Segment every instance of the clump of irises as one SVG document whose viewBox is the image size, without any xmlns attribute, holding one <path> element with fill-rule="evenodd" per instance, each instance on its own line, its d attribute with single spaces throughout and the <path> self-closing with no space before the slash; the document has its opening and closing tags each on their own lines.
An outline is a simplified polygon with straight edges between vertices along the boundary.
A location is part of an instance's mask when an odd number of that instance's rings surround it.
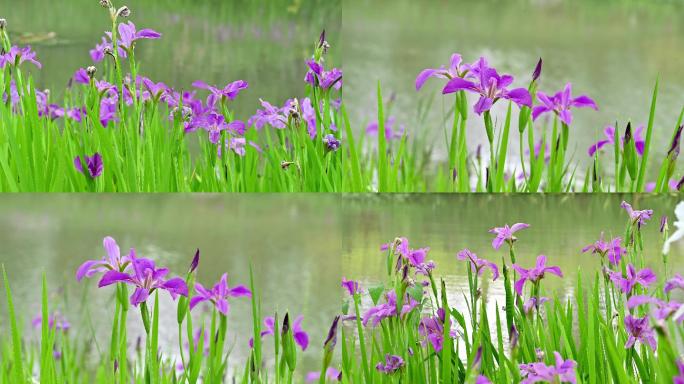
<svg viewBox="0 0 684 384">
<path fill-rule="evenodd" d="M 201 255 L 198 249 L 180 277 L 133 249 L 122 251 L 113 237 L 103 239 L 104 256 L 83 262 L 74 275 L 83 285 L 92 280 L 97 283 L 83 289 L 103 290 L 114 299 L 100 304 L 112 306 L 111 335 L 107 343 L 98 342 L 102 351 L 96 357 L 77 335 L 88 332 L 63 303 L 48 299 L 47 278 L 43 276 L 41 311 L 32 319 L 29 334 L 24 335 L 14 307 L 7 274 L 2 269 L 10 327 L 7 339 L 0 342 L 0 383 L 124 382 L 169 383 L 273 382 L 354 383 L 478 383 L 677 382 L 683 378 L 684 276 L 670 271 L 665 250 L 662 259 L 643 252 L 642 228 L 651 224 L 653 212 L 624 203 L 626 226 L 620 237 L 607 238 L 602 232 L 595 243 L 577 247 L 577 257 L 595 257 L 601 260 L 599 270 L 578 272 L 574 284 L 572 297 L 548 288 L 548 279 L 569 279 L 557 265 L 558 257 L 539 255 L 531 266 L 516 259 L 516 243 L 527 240 L 529 224 L 519 223 L 492 228 L 492 244 L 483 244 L 477 253 L 474 247 L 455 251 L 453 262 L 438 268 L 462 268 L 467 275 L 467 288 L 455 288 L 439 278 L 428 247 L 415 247 L 406 237 L 398 237 L 379 247 L 387 270 L 380 284 L 342 278 L 343 306 L 332 320 L 325 340 L 311 340 L 305 317 L 287 312 L 262 315 L 259 295 L 250 270 L 249 286 L 233 283 L 224 273 L 213 286 L 196 281 Z M 252 324 L 252 332 L 235 337 L 249 352 L 245 363 L 234 360 L 227 336 L 231 306 L 249 303 L 253 309 L 251 319 L 238 319 Z M 176 307 L 178 346 L 160 344 L 160 315 L 171 302 Z M 311 354 L 311 344 L 320 345 L 319 369 L 302 368 L 302 354 Z M 497 284 L 505 293 L 503 302 L 493 302 L 487 295 Z M 661 221 L 662 242 L 670 240 L 666 216 Z M 145 330 L 135 341 L 131 330 L 136 326 Z"/>
<path fill-rule="evenodd" d="M 384 100 L 379 82 L 377 88 L 377 119 L 366 128 L 367 140 L 363 137 L 354 142 L 351 132 L 346 135 L 351 157 L 345 163 L 353 177 L 352 191 L 391 191 L 525 192 L 672 192 L 680 190 L 684 182 L 684 177 L 677 167 L 683 123 L 684 107 L 671 127 L 654 125 L 659 84 L 654 87 L 648 116 L 644 124 L 637 124 L 616 115 L 614 121 L 607 121 L 605 128 L 583 126 L 576 121 L 575 114 L 589 113 L 600 108 L 591 96 L 575 93 L 570 81 L 560 90 L 548 92 L 542 88 L 543 60 L 539 60 L 529 77 L 521 79 L 501 72 L 483 56 L 471 63 L 456 53 L 451 56 L 448 65 L 419 71 L 415 81 L 416 92 L 427 93 L 423 88 L 430 82 L 439 83 L 447 111 L 444 120 L 445 157 L 436 155 L 434 144 L 427 140 L 429 128 L 424 120 L 432 103 L 432 98 L 425 102 L 421 99 L 417 102 L 416 125 L 413 129 L 394 129 L 398 126 L 405 127 L 408 122 L 399 123 L 389 114 L 394 97 Z M 652 159 L 652 138 L 672 131 L 664 159 Z M 575 148 L 570 141 L 571 135 L 597 137 L 597 141 L 588 148 Z M 487 137 L 487 144 L 475 148 L 467 148 L 467 135 L 473 136 L 475 131 L 483 133 L 475 136 Z M 516 155 L 511 147 L 517 146 L 511 138 L 517 118 L 518 139 Z"/>
<path fill-rule="evenodd" d="M 672 275 L 665 259 L 643 254 L 642 228 L 650 223 L 654 211 L 634 208 L 623 201 L 627 223 L 624 235 L 607 239 L 602 232 L 595 243 L 577 249 L 577 257 L 600 257 L 601 268 L 593 272 L 578 272 L 574 287 L 572 297 L 544 287 L 548 279 L 568 279 L 553 256 L 539 255 L 532 266 L 516 261 L 516 244 L 530 226 L 524 222 L 492 228 L 492 244 L 481 249 L 488 257 L 480 257 L 470 248 L 456 252 L 453 264 L 442 268 L 463 268 L 467 273 L 468 288 L 456 290 L 435 275 L 437 266 L 429 260 L 427 247 L 412 248 L 407 238 L 399 237 L 380 247 L 386 265 L 386 277 L 382 283 L 366 286 L 360 281 L 342 279 L 342 287 L 348 298 L 343 308 L 341 373 L 343 383 L 491 383 L 668 382 L 682 380 L 684 305 L 681 301 L 684 284 L 681 274 Z M 493 302 L 486 296 L 494 285 L 503 285 L 505 302 Z M 667 220 L 663 219 L 661 229 L 663 243 L 668 240 Z M 652 269 L 662 263 L 663 275 L 658 276 Z"/>
<path fill-rule="evenodd" d="M 92 62 L 75 69 L 63 100 L 56 100 L 49 90 L 37 89 L 30 72 L 42 68 L 39 59 L 30 46 L 23 47 L 12 45 L 4 23 L 0 31 L 0 123 L 3 127 L 0 139 L 5 144 L 1 150 L 0 191 L 106 191 L 127 192 L 150 191 L 339 191 L 342 187 L 341 149 L 344 145 L 337 128 L 342 125 L 341 113 L 342 71 L 327 60 L 330 47 L 323 32 L 313 46 L 313 55 L 302 63 L 302 97 L 277 102 L 280 108 L 262 99 L 262 108 L 252 116 L 237 117 L 230 104 L 250 88 L 246 80 L 236 80 L 216 85 L 197 79 L 190 89 L 178 89 L 147 77 L 136 59 L 136 52 L 164 36 L 161 32 L 136 26 L 131 19 L 135 12 L 125 6 L 118 7 L 111 0 L 100 3 L 105 8 L 112 26 L 90 51 Z"/>
</svg>

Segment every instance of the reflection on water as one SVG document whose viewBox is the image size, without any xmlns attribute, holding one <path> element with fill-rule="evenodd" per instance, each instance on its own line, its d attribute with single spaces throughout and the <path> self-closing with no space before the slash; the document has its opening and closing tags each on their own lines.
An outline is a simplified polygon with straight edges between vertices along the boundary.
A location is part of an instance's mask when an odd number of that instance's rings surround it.
<svg viewBox="0 0 684 384">
<path fill-rule="evenodd" d="M 323 28 L 327 29 L 330 42 L 336 47 L 341 21 L 341 6 L 339 0 L 308 0 L 295 7 L 291 1 L 210 1 L 164 0 L 159 1 L 129 0 L 125 4 L 133 11 L 130 19 L 140 28 L 151 28 L 163 33 L 162 39 L 157 41 L 142 41 L 137 44 L 136 57 L 140 64 L 142 73 L 156 81 L 162 81 L 173 87 L 188 89 L 193 81 L 201 79 L 210 84 L 224 85 L 240 78 L 249 82 L 251 88 L 235 101 L 240 118 L 246 118 L 256 110 L 259 97 L 281 104 L 285 99 L 303 95 L 303 79 L 306 69 L 304 61 L 310 56 L 313 43 Z M 54 1 L 32 0 L 0 0 L 0 16 L 7 19 L 11 38 L 18 44 L 32 44 L 44 66 L 41 71 L 32 71 L 38 87 L 51 89 L 53 97 L 60 97 L 69 79 L 78 68 L 91 65 L 89 52 L 111 26 L 108 12 L 100 7 L 97 1 L 86 0 Z M 334 48 L 330 54 L 336 56 Z"/>
<path fill-rule="evenodd" d="M 530 227 L 517 233 L 518 241 L 515 246 L 517 263 L 524 267 L 532 267 L 538 254 L 548 255 L 548 265 L 559 265 L 565 275 L 563 279 L 550 275 L 544 280 L 543 287 L 548 294 L 555 292 L 561 297 L 572 297 L 579 273 L 585 281 L 593 279 L 600 270 L 600 260 L 594 255 L 581 253 L 582 248 L 598 239 L 601 232 L 605 232 L 606 237 L 621 236 L 625 232 L 628 215 L 619 205 L 624 200 L 632 203 L 636 209 L 654 209 L 653 219 L 643 229 L 645 264 L 658 273 L 662 273 L 662 236 L 659 232 L 659 217 L 667 214 L 672 226 L 674 206 L 679 202 L 679 196 L 585 195 L 549 195 L 545 196 L 519 195 L 506 196 L 445 194 L 441 195 L 410 195 L 350 196 L 345 198 L 342 228 L 343 258 L 342 264 L 343 273 L 347 278 L 359 280 L 364 287 L 373 287 L 382 283 L 386 275 L 386 255 L 378 248 L 398 236 L 408 237 L 411 248 L 431 247 L 427 259 L 434 260 L 437 266 L 434 273 L 436 279 L 444 278 L 448 291 L 449 303 L 460 311 L 468 312 L 463 296 L 468 294 L 467 263 L 456 260 L 456 253 L 466 247 L 481 257 L 501 264 L 501 257 L 508 259 L 507 249 L 493 250 L 491 243 L 493 235 L 486 232 L 492 227 L 519 222 L 529 223 Z M 505 293 L 502 279 L 492 282 L 489 272 L 484 273 L 483 295 L 490 310 L 505 303 Z M 669 258 L 670 272 L 684 270 L 684 240 L 671 247 Z"/>
<path fill-rule="evenodd" d="M 227 271 L 230 285 L 249 283 L 249 264 L 254 264 L 255 277 L 261 297 L 264 316 L 277 312 L 282 319 L 285 311 L 306 316 L 302 326 L 311 336 L 310 350 L 304 353 L 303 368 L 318 369 L 321 347 L 331 321 L 338 311 L 341 298 L 339 279 L 341 267 L 338 259 L 340 239 L 336 216 L 338 201 L 334 196 L 316 195 L 44 195 L 16 196 L 0 198 L 0 242 L 3 246 L 0 261 L 7 268 L 16 305 L 27 327 L 32 316 L 40 311 L 40 281 L 42 272 L 46 272 L 51 294 L 51 304 L 65 314 L 80 338 L 91 339 L 91 326 L 105 352 L 111 325 L 111 314 L 114 307 L 111 289 L 97 289 L 95 280 L 77 285 L 74 277 L 76 269 L 83 261 L 103 256 L 102 238 L 108 234 L 117 239 L 122 251 L 135 246 L 138 255 L 155 259 L 159 266 L 167 266 L 174 275 L 184 275 L 196 248 L 202 249 L 198 279 L 206 286 L 212 285 Z M 252 327 L 249 299 L 232 299 L 229 320 L 229 344 L 234 344 L 233 358 L 243 361 Z M 176 309 L 164 292 L 160 310 L 162 315 L 160 344 L 172 355 L 177 351 Z M 139 315 L 132 310 L 129 321 L 131 343 L 144 332 Z M 0 318 L 6 318 L 6 307 L 2 305 Z M 0 328 L 8 323 L 2 320 Z"/>
<path fill-rule="evenodd" d="M 655 151 L 662 158 L 684 102 L 684 68 L 679 63 L 684 62 L 684 8 L 680 2 L 546 1 L 473 1 L 350 0 L 344 2 L 343 42 L 347 109 L 362 112 L 353 114 L 354 122 L 363 126 L 376 119 L 375 81 L 381 80 L 385 96 L 397 94 L 391 112 L 406 128 L 410 136 L 420 136 L 426 133 L 437 143 L 437 152 L 444 152 L 443 131 L 451 122 L 441 120 L 453 103 L 453 97 L 439 97 L 443 81 L 433 79 L 418 93 L 414 87 L 415 76 L 423 69 L 447 65 L 451 53 L 460 52 L 469 63 L 484 55 L 502 72 L 514 74 L 518 79 L 513 85 L 526 87 L 538 58 L 543 56 L 544 66 L 540 90 L 554 92 L 570 80 L 577 94 L 587 93 L 597 101 L 601 111 L 582 110 L 575 113 L 571 148 L 576 148 L 576 158 L 588 162 L 587 149 L 602 133 L 603 127 L 618 121 L 623 130 L 628 118 L 635 124 L 646 124 L 652 88 L 659 74 L 661 83 L 656 122 Z M 468 134 L 471 149 L 486 142 L 482 121 L 471 113 Z M 431 94 L 435 97 L 425 121 L 417 117 L 418 100 L 427 101 Z M 501 103 L 496 106 L 500 123 L 506 106 Z M 517 144 L 509 148 L 510 153 L 517 153 Z M 516 131 L 512 143 L 518 143 Z"/>
</svg>

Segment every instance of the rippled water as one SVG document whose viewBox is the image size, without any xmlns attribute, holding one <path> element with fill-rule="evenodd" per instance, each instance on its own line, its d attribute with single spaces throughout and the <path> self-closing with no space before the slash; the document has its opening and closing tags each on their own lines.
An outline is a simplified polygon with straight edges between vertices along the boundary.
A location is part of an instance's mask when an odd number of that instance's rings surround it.
<svg viewBox="0 0 684 384">
<path fill-rule="evenodd" d="M 544 64 L 540 90 L 553 93 L 570 80 L 575 93 L 591 95 L 599 105 L 601 111 L 577 110 L 572 128 L 571 145 L 577 158 L 585 163 L 590 160 L 586 150 L 602 133 L 604 127 L 617 121 L 623 131 L 628 118 L 635 124 L 646 124 L 651 94 L 657 75 L 661 80 L 653 150 L 660 160 L 665 152 L 678 116 L 684 105 L 684 55 L 684 4 L 680 2 L 618 1 L 543 1 L 533 0 L 493 1 L 473 1 L 349 0 L 344 2 L 343 42 L 347 109 L 358 112 L 353 114 L 354 123 L 363 127 L 370 121 L 376 120 L 376 81 L 381 80 L 385 97 L 395 96 L 391 111 L 398 124 L 404 124 L 410 136 L 426 135 L 437 143 L 437 157 L 445 154 L 443 117 L 454 101 L 452 97 L 441 98 L 442 80 L 431 79 L 419 93 L 414 88 L 415 77 L 423 68 L 435 68 L 447 63 L 452 52 L 460 52 L 469 63 L 484 55 L 499 70 L 516 76 L 515 86 L 526 87 L 538 58 L 543 56 Z M 470 149 L 487 142 L 482 121 L 471 113 L 468 130 Z M 424 121 L 417 118 L 417 105 L 434 97 L 430 112 Z M 502 103 L 495 108 L 501 124 L 506 105 Z M 517 154 L 517 129 L 515 133 L 509 153 Z M 450 127 L 450 117 L 445 126 Z"/>
<path fill-rule="evenodd" d="M 249 265 L 253 264 L 264 316 L 278 312 L 281 319 L 287 310 L 294 316 L 301 314 L 305 316 L 303 327 L 310 335 L 311 344 L 303 359 L 303 369 L 317 369 L 320 362 L 320 350 L 333 317 L 339 310 L 341 291 L 339 287 L 341 233 L 337 222 L 338 200 L 334 196 L 316 195 L 92 195 L 68 195 L 26 195 L 6 196 L 0 200 L 0 264 L 5 264 L 12 287 L 15 305 L 28 331 L 31 318 L 40 312 L 40 274 L 46 273 L 50 291 L 50 306 L 65 314 L 79 338 L 88 339 L 97 333 L 99 346 L 106 351 L 113 313 L 112 288 L 97 289 L 95 280 L 76 284 L 75 271 L 84 260 L 103 257 L 102 238 L 108 235 L 115 237 L 123 252 L 134 246 L 138 255 L 155 259 L 158 266 L 168 266 L 174 275 L 184 275 L 196 248 L 202 249 L 198 280 L 206 286 L 213 285 L 224 271 L 228 273 L 229 285 L 249 284 Z M 231 301 L 228 343 L 235 346 L 232 363 L 243 362 L 252 328 L 249 299 L 235 299 Z M 177 349 L 176 306 L 162 292 L 160 345 L 173 356 Z M 129 324 L 131 343 L 144 332 L 138 312 L 131 311 Z M 6 319 L 6 307 L 1 305 L 0 318 Z M 8 325 L 6 321 L 0 321 L 0 329 Z"/>
</svg>

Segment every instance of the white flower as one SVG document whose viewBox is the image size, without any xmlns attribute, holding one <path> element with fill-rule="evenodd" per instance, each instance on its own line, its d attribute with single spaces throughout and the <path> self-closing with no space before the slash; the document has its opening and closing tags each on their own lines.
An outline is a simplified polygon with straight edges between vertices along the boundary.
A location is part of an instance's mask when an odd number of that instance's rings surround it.
<svg viewBox="0 0 684 384">
<path fill-rule="evenodd" d="M 680 202 L 675 208 L 675 212 L 676 220 L 673 225 L 676 227 L 676 231 L 666 240 L 663 246 L 663 254 L 666 255 L 669 253 L 671 243 L 678 241 L 684 237 L 684 202 Z"/>
</svg>

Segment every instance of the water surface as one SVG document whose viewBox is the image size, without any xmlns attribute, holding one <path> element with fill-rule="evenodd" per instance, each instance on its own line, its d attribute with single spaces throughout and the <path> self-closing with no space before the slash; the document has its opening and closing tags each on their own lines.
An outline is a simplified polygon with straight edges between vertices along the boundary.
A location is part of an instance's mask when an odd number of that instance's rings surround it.
<svg viewBox="0 0 684 384">
<path fill-rule="evenodd" d="M 342 240 L 343 244 L 342 269 L 347 278 L 361 280 L 363 287 L 373 287 L 383 283 L 386 278 L 386 253 L 379 250 L 380 245 L 401 236 L 408 237 L 411 248 L 431 247 L 427 257 L 437 264 L 434 274 L 436 279 L 443 278 L 446 282 L 450 304 L 462 311 L 467 310 L 463 297 L 468 291 L 467 264 L 456 259 L 456 254 L 466 247 L 481 257 L 501 264 L 502 257 L 509 258 L 506 245 L 496 252 L 491 245 L 493 235 L 487 232 L 491 228 L 519 222 L 529 223 L 530 227 L 517 233 L 518 240 L 515 244 L 517 263 L 524 267 L 532 267 L 538 255 L 543 254 L 548 258 L 547 265 L 559 265 L 566 277 L 562 279 L 550 275 L 542 282 L 548 296 L 553 292 L 573 300 L 578 274 L 585 282 L 592 281 L 601 268 L 600 260 L 596 255 L 582 253 L 581 248 L 597 240 L 603 231 L 608 238 L 624 236 L 628 215 L 619 205 L 625 199 L 637 209 L 654 209 L 653 219 L 643 228 L 645 264 L 661 276 L 663 272 L 661 253 L 663 240 L 659 230 L 659 220 L 662 215 L 668 215 L 671 229 L 674 218 L 673 210 L 680 199 L 674 195 L 549 195 L 545 196 L 523 195 L 449 194 L 398 195 L 348 196 L 343 204 Z M 497 305 L 505 302 L 503 278 L 491 283 L 491 275 L 487 271 L 483 294 L 492 310 Z M 669 256 L 669 273 L 684 272 L 684 241 L 673 244 Z"/>
<path fill-rule="evenodd" d="M 252 195 L 247 194 L 221 195 L 77 195 L 6 195 L 0 202 L 0 264 L 5 264 L 12 287 L 15 304 L 29 335 L 38 337 L 40 331 L 30 331 L 29 321 L 40 311 L 40 283 L 42 274 L 46 273 L 50 291 L 50 305 L 66 315 L 78 337 L 87 340 L 96 335 L 98 344 L 106 352 L 114 306 L 111 287 L 98 290 L 95 279 L 77 285 L 74 272 L 83 261 L 103 257 L 102 238 L 109 235 L 115 237 L 123 252 L 134 246 L 138 255 L 154 259 L 158 266 L 167 266 L 173 275 L 185 275 L 196 248 L 202 250 L 197 279 L 206 286 L 212 286 L 225 271 L 230 285 L 249 284 L 249 266 L 253 265 L 264 316 L 278 312 L 281 320 L 287 310 L 294 316 L 301 314 L 305 316 L 303 328 L 310 333 L 311 346 L 304 355 L 302 370 L 319 368 L 321 347 L 333 317 L 339 310 L 341 291 L 339 287 L 341 234 L 337 220 L 338 198 L 325 195 Z M 242 363 L 248 350 L 247 343 L 252 331 L 250 301 L 242 298 L 231 300 L 228 343 L 235 348 L 232 363 Z M 162 293 L 160 346 L 173 357 L 177 351 L 176 306 Z M 131 343 L 144 332 L 138 312 L 133 310 L 129 318 Z M 0 318 L 6 319 L 6 307 L 1 305 Z M 194 312 L 200 318 L 203 310 L 198 307 Z M 0 330 L 8 325 L 2 320 Z"/>
<path fill-rule="evenodd" d="M 575 111 L 570 146 L 583 165 L 589 161 L 587 149 L 602 133 L 605 126 L 616 122 L 623 131 L 628 120 L 637 125 L 647 123 L 651 93 L 656 79 L 660 75 L 660 89 L 653 146 L 659 163 L 667 149 L 671 134 L 684 103 L 684 37 L 684 3 L 675 1 L 548 1 L 544 0 L 474 1 L 349 0 L 344 2 L 343 44 L 347 107 L 357 126 L 364 127 L 371 121 L 376 120 L 376 83 L 380 79 L 386 99 L 395 97 L 390 114 L 396 117 L 397 124 L 403 124 L 411 137 L 426 135 L 436 143 L 436 158 L 444 159 L 444 129 L 452 124 L 450 116 L 445 125 L 443 118 L 453 103 L 453 97 L 440 97 L 444 80 L 430 79 L 419 93 L 414 88 L 415 77 L 423 69 L 447 65 L 451 54 L 458 51 L 468 63 L 484 55 L 501 72 L 513 74 L 517 80 L 513 85 L 526 88 L 538 58 L 543 56 L 544 64 L 540 89 L 550 94 L 572 81 L 575 93 L 591 95 L 599 105 L 600 111 L 582 110 Z M 482 121 L 471 112 L 468 130 L 469 149 L 487 143 Z M 434 96 L 429 113 L 425 119 L 418 118 L 417 106 L 427 101 Z M 513 131 L 509 153 L 518 154 L 517 128 Z M 506 105 L 495 105 L 496 116 L 501 124 Z"/>
</svg>

